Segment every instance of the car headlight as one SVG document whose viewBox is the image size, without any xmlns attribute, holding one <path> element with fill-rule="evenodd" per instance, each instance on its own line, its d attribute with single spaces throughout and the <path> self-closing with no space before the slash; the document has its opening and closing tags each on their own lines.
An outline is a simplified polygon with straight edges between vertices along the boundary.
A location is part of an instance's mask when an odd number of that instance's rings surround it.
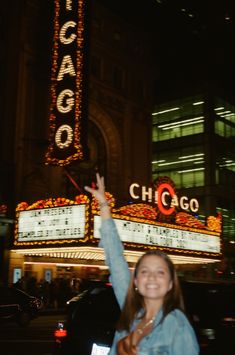
<svg viewBox="0 0 235 355">
<path fill-rule="evenodd" d="M 32 300 L 31 300 L 30 304 L 38 309 L 42 308 L 42 301 L 40 299 L 36 298 Z"/>
<path fill-rule="evenodd" d="M 215 330 L 211 328 L 206 328 L 201 330 L 202 335 L 203 335 L 209 339 L 210 340 L 214 340 L 215 338 Z"/>
</svg>

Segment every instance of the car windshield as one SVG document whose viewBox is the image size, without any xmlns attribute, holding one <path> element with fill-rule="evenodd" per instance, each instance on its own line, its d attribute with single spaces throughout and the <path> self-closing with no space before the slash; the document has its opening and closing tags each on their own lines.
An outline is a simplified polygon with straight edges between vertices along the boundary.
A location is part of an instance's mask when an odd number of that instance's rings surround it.
<svg viewBox="0 0 235 355">
<path fill-rule="evenodd" d="M 73 321 L 81 321 L 81 319 L 86 322 L 90 322 L 92 320 L 113 321 L 117 319 L 120 312 L 120 310 L 115 297 L 112 287 L 96 287 L 89 292 L 87 292 L 81 300 L 80 298 L 80 302 L 75 305 L 72 312 L 73 314 Z"/>
</svg>

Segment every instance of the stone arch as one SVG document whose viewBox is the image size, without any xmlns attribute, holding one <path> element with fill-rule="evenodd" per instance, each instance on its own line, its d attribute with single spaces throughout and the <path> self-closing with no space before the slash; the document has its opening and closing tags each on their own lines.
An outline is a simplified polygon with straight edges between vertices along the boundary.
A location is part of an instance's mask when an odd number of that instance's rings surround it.
<svg viewBox="0 0 235 355">
<path fill-rule="evenodd" d="M 106 164 L 107 182 L 107 186 L 113 194 L 117 196 L 119 189 L 121 175 L 122 163 L 122 158 L 123 156 L 121 139 L 120 134 L 110 115 L 95 104 L 91 104 L 89 108 L 89 120 L 94 124 L 95 124 L 100 131 L 103 137 L 105 143 L 107 160 Z"/>
</svg>

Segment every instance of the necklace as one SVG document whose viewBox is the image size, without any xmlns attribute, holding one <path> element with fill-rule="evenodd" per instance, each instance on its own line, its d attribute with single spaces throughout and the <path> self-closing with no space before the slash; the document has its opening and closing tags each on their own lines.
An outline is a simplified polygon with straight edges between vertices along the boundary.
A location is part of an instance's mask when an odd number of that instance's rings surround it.
<svg viewBox="0 0 235 355">
<path fill-rule="evenodd" d="M 136 329 L 139 334 L 142 335 L 144 331 L 144 329 L 153 324 L 154 320 L 155 320 L 155 316 L 153 316 L 150 320 L 145 323 L 142 327 Z"/>
</svg>

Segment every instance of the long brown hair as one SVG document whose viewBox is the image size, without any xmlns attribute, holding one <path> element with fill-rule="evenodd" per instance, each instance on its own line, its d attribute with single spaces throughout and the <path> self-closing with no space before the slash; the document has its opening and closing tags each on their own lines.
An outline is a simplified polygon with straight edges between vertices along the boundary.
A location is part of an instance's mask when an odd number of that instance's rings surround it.
<svg viewBox="0 0 235 355">
<path fill-rule="evenodd" d="M 172 284 L 172 288 L 168 291 L 164 298 L 163 305 L 163 316 L 161 320 L 162 322 L 169 312 L 177 308 L 184 311 L 184 305 L 183 298 L 179 282 L 174 265 L 172 261 L 167 254 L 161 251 L 157 250 L 151 250 L 142 255 L 137 262 L 135 268 L 133 275 L 131 279 L 125 301 L 117 327 L 118 331 L 125 330 L 130 331 L 131 324 L 132 324 L 134 319 L 141 309 L 143 312 L 141 318 L 144 317 L 146 310 L 144 299 L 142 295 L 140 295 L 135 286 L 134 281 L 137 275 L 139 267 L 141 262 L 146 256 L 153 255 L 160 257 L 165 261 L 168 267 Z"/>
</svg>

